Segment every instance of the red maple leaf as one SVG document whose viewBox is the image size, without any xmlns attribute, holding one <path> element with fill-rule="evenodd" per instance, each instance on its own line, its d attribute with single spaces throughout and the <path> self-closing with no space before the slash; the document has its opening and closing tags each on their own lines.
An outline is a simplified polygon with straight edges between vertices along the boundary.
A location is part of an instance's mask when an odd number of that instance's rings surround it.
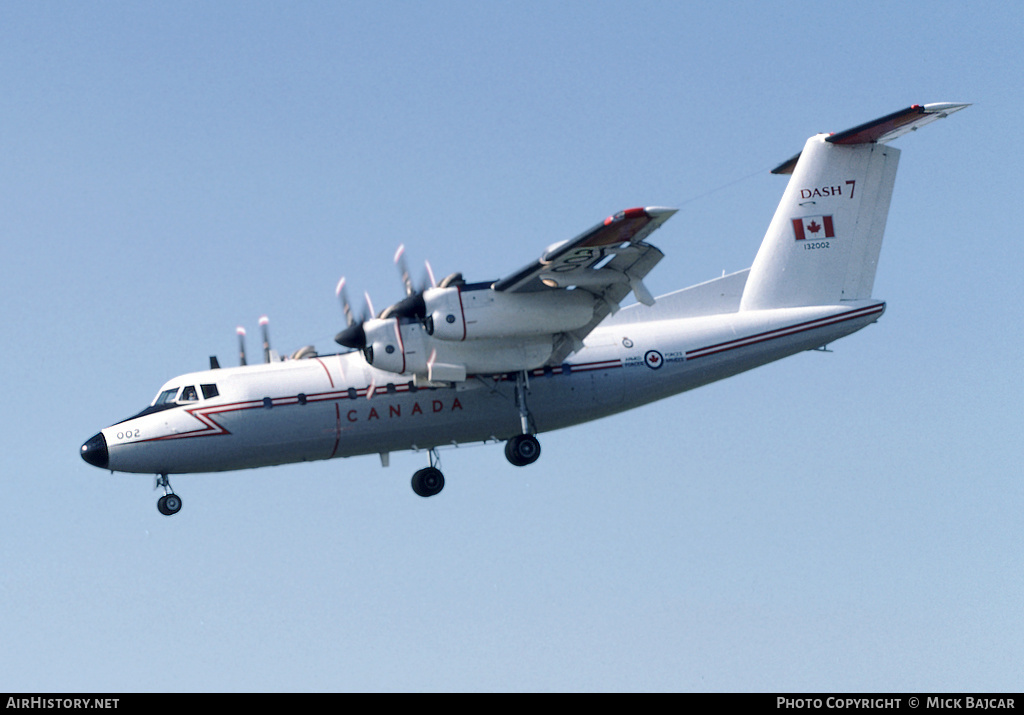
<svg viewBox="0 0 1024 715">
<path fill-rule="evenodd" d="M 822 227 L 814 221 L 813 221 L 805 227 L 812 233 L 816 233 L 820 231 Z"/>
</svg>

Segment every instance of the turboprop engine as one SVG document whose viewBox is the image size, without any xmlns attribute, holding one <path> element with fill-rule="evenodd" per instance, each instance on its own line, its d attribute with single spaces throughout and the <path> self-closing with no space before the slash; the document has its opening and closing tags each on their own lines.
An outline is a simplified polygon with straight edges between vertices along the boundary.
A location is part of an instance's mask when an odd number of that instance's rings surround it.
<svg viewBox="0 0 1024 715">
<path fill-rule="evenodd" d="M 463 381 L 468 374 L 490 374 L 542 367 L 552 354 L 555 335 L 580 328 L 593 319 L 595 297 L 584 291 L 546 291 L 530 293 L 506 293 L 495 291 L 488 285 L 469 287 L 458 285 L 429 289 L 411 296 L 385 310 L 379 317 L 352 324 L 335 338 L 343 346 L 362 350 L 368 363 L 376 368 L 399 374 L 410 374 L 433 381 Z"/>
<path fill-rule="evenodd" d="M 389 318 L 368 320 L 365 328 L 367 339 L 364 355 L 368 363 L 374 367 L 398 374 L 412 374 L 418 378 L 433 381 L 464 381 L 469 374 L 493 374 L 541 367 L 553 352 L 552 335 L 542 335 L 496 338 L 483 338 L 462 342 L 437 340 L 428 335 L 420 322 Z"/>
<path fill-rule="evenodd" d="M 577 329 L 587 324 L 594 316 L 594 296 L 583 291 L 548 291 L 529 293 L 505 293 L 490 289 L 466 290 L 456 287 L 430 289 L 424 292 L 424 324 L 430 336 L 447 341 L 459 341 L 516 336 L 550 335 Z"/>
</svg>

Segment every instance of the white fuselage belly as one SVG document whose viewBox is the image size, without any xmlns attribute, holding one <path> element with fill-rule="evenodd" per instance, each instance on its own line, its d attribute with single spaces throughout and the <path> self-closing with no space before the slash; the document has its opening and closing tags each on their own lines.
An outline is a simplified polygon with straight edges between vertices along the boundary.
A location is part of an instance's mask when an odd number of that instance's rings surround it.
<svg viewBox="0 0 1024 715">
<path fill-rule="evenodd" d="M 202 373 L 202 379 L 220 385 L 219 397 L 134 418 L 102 430 L 109 447 L 109 469 L 117 471 L 166 474 L 221 471 L 508 438 L 520 432 L 520 417 L 514 399 L 514 382 L 502 376 L 473 378 L 457 387 L 415 389 L 410 379 L 368 367 L 359 352 L 241 368 L 229 368 Z M 872 300 L 834 306 L 748 311 L 719 315 L 599 326 L 586 340 L 586 346 L 561 367 L 529 372 L 528 406 L 538 433 L 590 421 L 667 397 L 836 340 L 879 319 L 885 304 Z"/>
</svg>

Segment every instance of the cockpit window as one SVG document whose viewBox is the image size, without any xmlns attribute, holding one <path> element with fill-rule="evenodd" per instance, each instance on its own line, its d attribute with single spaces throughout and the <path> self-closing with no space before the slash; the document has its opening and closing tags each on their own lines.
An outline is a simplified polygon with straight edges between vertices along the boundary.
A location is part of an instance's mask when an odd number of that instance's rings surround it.
<svg viewBox="0 0 1024 715">
<path fill-rule="evenodd" d="M 184 387 L 180 396 L 179 401 L 197 401 L 198 397 L 196 389 L 194 386 L 189 385 Z"/>
<path fill-rule="evenodd" d="M 168 404 L 173 404 L 178 391 L 177 387 L 162 391 L 154 402 L 154 406 L 158 406 Z"/>
<path fill-rule="evenodd" d="M 203 384 L 200 385 L 204 399 L 210 399 L 219 395 L 218 387 L 214 384 Z"/>
</svg>

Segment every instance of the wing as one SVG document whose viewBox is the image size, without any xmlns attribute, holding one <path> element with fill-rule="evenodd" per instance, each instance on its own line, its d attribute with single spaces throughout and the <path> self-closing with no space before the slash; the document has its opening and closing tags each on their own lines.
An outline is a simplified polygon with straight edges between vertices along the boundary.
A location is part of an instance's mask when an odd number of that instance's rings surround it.
<svg viewBox="0 0 1024 715">
<path fill-rule="evenodd" d="M 582 289 L 597 296 L 594 318 L 582 328 L 556 336 L 555 351 L 548 363 L 558 364 L 573 351 L 582 347 L 582 341 L 608 314 L 617 311 L 621 301 L 632 291 L 640 303 L 652 306 L 654 299 L 641 281 L 663 256 L 662 251 L 643 241 L 675 213 L 676 209 L 656 207 L 630 209 L 617 213 L 571 240 L 550 246 L 538 260 L 494 283 L 492 289 L 501 292 L 535 292 L 549 290 Z"/>
</svg>

